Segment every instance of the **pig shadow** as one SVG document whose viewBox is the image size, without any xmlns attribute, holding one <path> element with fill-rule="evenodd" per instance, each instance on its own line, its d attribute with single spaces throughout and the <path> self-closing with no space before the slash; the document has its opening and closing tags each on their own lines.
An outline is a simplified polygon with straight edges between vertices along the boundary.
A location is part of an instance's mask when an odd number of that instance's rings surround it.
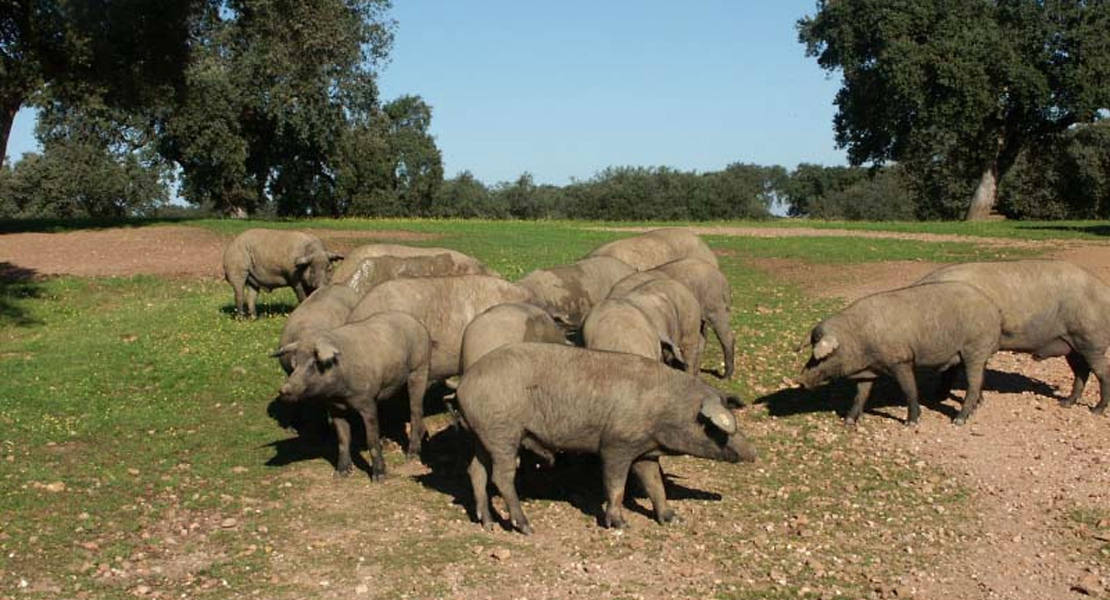
<svg viewBox="0 0 1110 600">
<path fill-rule="evenodd" d="M 308 460 L 326 459 L 334 469 L 338 460 L 338 442 L 325 405 L 320 402 L 284 402 L 275 398 L 267 405 L 267 414 L 280 428 L 295 432 L 296 436 L 271 442 L 265 446 L 274 448 L 276 454 L 264 464 L 268 466 L 281 466 Z M 396 396 L 378 403 L 379 432 L 383 440 L 393 441 L 404 450 L 408 443 L 409 403 L 406 394 L 402 392 Z M 351 454 L 354 467 L 369 476 L 371 467 L 364 457 L 367 448 L 365 430 L 361 419 L 356 414 L 349 420 L 351 431 Z M 424 416 L 446 412 L 443 397 L 448 390 L 445 386 L 433 386 L 424 397 Z M 428 450 L 430 445 L 426 439 L 421 450 L 421 460 L 426 462 L 434 459 Z"/>
<path fill-rule="evenodd" d="M 840 380 L 813 390 L 806 390 L 799 388 L 785 388 L 759 398 L 754 402 L 765 404 L 770 415 L 777 417 L 819 412 L 835 412 L 841 419 L 846 416 L 854 400 L 856 389 L 855 382 Z M 905 397 L 900 388 L 891 377 L 880 377 L 873 387 L 864 413 L 900 421 L 905 421 L 905 412 L 898 411 L 907 407 Z M 1051 398 L 1060 398 L 1051 386 L 1020 374 L 986 369 L 983 391 L 1010 394 L 1028 392 Z M 938 397 L 940 374 L 931 370 L 916 371 L 920 402 L 923 408 L 936 411 L 952 419 L 959 413 L 961 399 L 950 392 L 942 397 Z M 966 390 L 966 379 L 958 366 L 958 372 L 951 389 Z"/>
<path fill-rule="evenodd" d="M 601 465 L 599 456 L 590 454 L 557 454 L 555 464 L 549 467 L 543 459 L 522 448 L 516 476 L 516 488 L 521 499 L 535 499 L 568 503 L 585 515 L 593 517 L 598 526 L 603 526 L 605 496 L 601 480 Z M 430 472 L 415 478 L 421 485 L 451 497 L 454 504 L 465 510 L 472 521 L 477 522 L 475 502 L 466 468 L 473 455 L 473 435 L 460 428 L 448 427 L 431 437 L 425 446 L 433 458 L 425 463 L 431 467 Z M 721 501 L 722 495 L 689 487 L 680 482 L 682 477 L 664 473 L 664 485 L 668 500 L 684 500 L 688 499 Z M 634 476 L 630 474 L 623 505 L 625 509 L 655 520 L 649 502 L 636 502 L 647 496 Z M 504 530 L 511 530 L 511 525 L 506 515 L 494 510 L 494 517 Z M 489 489 L 490 499 L 497 495 L 496 487 L 491 483 Z"/>
<path fill-rule="evenodd" d="M 273 301 L 262 301 L 256 302 L 256 314 L 259 319 L 267 317 L 282 316 L 286 316 L 296 308 L 297 304 L 279 300 Z M 238 318 L 237 310 L 233 302 L 221 306 L 220 311 L 223 314 L 231 318 Z M 244 320 L 251 320 L 247 318 Z"/>
</svg>

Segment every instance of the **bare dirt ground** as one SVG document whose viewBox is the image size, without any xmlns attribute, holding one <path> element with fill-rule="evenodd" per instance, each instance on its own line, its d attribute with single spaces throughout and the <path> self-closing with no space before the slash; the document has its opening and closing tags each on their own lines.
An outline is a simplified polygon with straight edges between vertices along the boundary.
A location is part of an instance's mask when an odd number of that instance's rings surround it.
<svg viewBox="0 0 1110 600">
<path fill-rule="evenodd" d="M 1037 363 L 1028 357 L 1001 353 L 991 361 L 984 401 L 968 427 L 953 427 L 949 420 L 962 390 L 940 408 L 925 409 L 920 426 L 908 430 L 901 423 L 905 405 L 880 408 L 865 417 L 852 438 L 852 449 L 894 449 L 940 467 L 954 482 L 971 491 L 972 512 L 946 518 L 972 521 L 978 536 L 951 546 L 939 569 L 911 570 L 883 587 L 876 595 L 934 600 L 980 599 L 1039 600 L 1106 596 L 1110 575 L 1100 557 L 1110 539 L 1110 522 L 1078 518 L 1085 514 L 1105 514 L 1110 493 L 1110 419 L 1094 416 L 1083 406 L 1060 408 L 1054 397 L 1067 394 L 1072 374 L 1061 358 Z M 573 592 L 590 595 L 626 581 L 651 581 L 660 583 L 647 597 L 666 597 L 668 589 L 713 593 L 713 566 L 667 552 L 671 535 L 714 536 L 717 524 L 698 518 L 701 512 L 712 514 L 710 503 L 690 499 L 677 503 L 686 519 L 683 529 L 654 531 L 644 515 L 630 515 L 635 530 L 653 531 L 653 537 L 621 536 L 602 530 L 572 506 L 555 503 L 541 510 L 530 508 L 540 539 L 520 547 L 512 534 L 497 535 L 506 544 L 487 547 L 472 545 L 458 550 L 503 569 L 525 555 L 530 565 L 543 564 Z M 0 263 L 44 274 L 103 275 L 153 274 L 219 277 L 224 237 L 193 227 L 169 226 L 62 233 L 0 235 Z M 911 283 L 938 265 L 924 262 L 893 262 L 859 265 L 813 265 L 787 260 L 759 259 L 754 266 L 797 283 L 810 293 L 851 300 L 866 294 Z M 551 577 L 530 579 L 527 570 L 520 570 L 519 584 L 508 588 L 488 583 L 463 582 L 464 574 L 449 564 L 431 576 L 447 581 L 449 597 L 470 588 L 465 597 L 560 597 L 562 591 L 535 587 Z M 305 544 L 338 545 L 353 556 L 405 551 L 404 531 L 387 532 L 369 548 L 366 538 L 334 535 L 342 524 L 329 528 L 305 522 Z M 1028 245 L 1036 243 L 942 235 L 796 229 L 744 229 L 702 228 L 697 231 L 717 235 L 833 235 Z M 1110 245 L 1051 242 L 1052 254 L 1085 267 L 1110 282 Z M 303 502 L 308 512 L 343 506 L 350 492 L 324 484 L 330 475 L 317 463 L 320 481 L 308 482 Z M 437 515 L 409 514 L 424 526 L 461 534 L 477 528 L 450 499 L 443 506 L 446 524 Z M 340 249 L 375 240 L 407 240 L 418 234 L 403 232 L 316 232 Z M 350 566 L 348 582 L 359 592 L 390 573 L 361 562 Z M 582 538 L 621 549 L 601 562 L 578 553 Z M 314 581 L 327 575 L 291 562 L 279 577 Z M 697 461 L 677 460 L 674 472 L 700 486 Z M 765 535 L 757 528 L 738 524 L 737 535 L 753 541 Z M 1080 404 L 1091 407 L 1099 398 L 1093 378 Z M 318 590 L 321 596 L 350 595 L 351 587 Z M 753 548 L 746 542 L 737 546 L 738 557 Z M 414 492 L 393 482 L 397 494 Z M 892 541 L 891 552 L 904 551 Z"/>
<path fill-rule="evenodd" d="M 0 235 L 0 262 L 43 275 L 112 276 L 143 274 L 222 278 L 222 252 L 229 239 L 204 229 L 184 225 L 96 230 L 82 230 L 63 233 L 21 233 Z M 342 252 L 362 244 L 377 242 L 405 242 L 435 239 L 434 235 L 403 231 L 372 231 L 360 232 L 314 229 L 306 231 L 320 238 L 331 248 Z"/>
</svg>

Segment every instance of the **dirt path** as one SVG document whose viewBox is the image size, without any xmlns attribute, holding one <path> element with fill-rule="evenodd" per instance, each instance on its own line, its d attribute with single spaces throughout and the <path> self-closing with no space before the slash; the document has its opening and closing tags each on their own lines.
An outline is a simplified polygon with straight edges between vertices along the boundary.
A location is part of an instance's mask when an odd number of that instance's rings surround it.
<svg viewBox="0 0 1110 600">
<path fill-rule="evenodd" d="M 42 275 L 119 276 L 142 274 L 222 278 L 222 252 L 228 238 L 200 228 L 185 226 L 150 227 L 85 230 L 54 234 L 22 233 L 0 235 L 0 263 Z M 404 242 L 434 239 L 434 235 L 403 231 L 351 231 L 311 229 L 305 231 L 319 237 L 331 248 L 344 251 L 359 245 L 379 241 L 399 241 Z"/>
</svg>

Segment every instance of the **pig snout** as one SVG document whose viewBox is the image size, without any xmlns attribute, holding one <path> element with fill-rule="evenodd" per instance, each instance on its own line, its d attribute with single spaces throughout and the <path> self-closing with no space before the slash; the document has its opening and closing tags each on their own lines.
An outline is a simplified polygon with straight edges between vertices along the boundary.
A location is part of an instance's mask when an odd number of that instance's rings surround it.
<svg viewBox="0 0 1110 600">
<path fill-rule="evenodd" d="M 754 445 L 745 437 L 741 435 L 735 435 L 730 438 L 729 443 L 730 448 L 736 456 L 736 460 L 731 462 L 754 462 L 758 456 L 758 451 Z"/>
<path fill-rule="evenodd" d="M 285 402 L 295 402 L 300 400 L 303 393 L 303 388 L 294 384 L 291 380 L 287 380 L 280 388 L 278 394 L 278 400 Z"/>
</svg>

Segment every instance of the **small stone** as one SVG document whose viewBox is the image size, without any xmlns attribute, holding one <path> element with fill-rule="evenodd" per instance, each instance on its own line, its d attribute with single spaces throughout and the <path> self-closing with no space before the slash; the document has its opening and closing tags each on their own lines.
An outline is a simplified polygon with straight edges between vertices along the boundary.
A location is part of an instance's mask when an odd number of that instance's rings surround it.
<svg viewBox="0 0 1110 600">
<path fill-rule="evenodd" d="M 497 548 L 492 550 L 490 554 L 492 557 L 500 561 L 505 561 L 511 558 L 511 551 L 506 548 Z"/>
<path fill-rule="evenodd" d="M 1073 590 L 1089 596 L 1100 596 L 1103 592 L 1103 587 L 1097 574 L 1093 573 L 1087 573 L 1073 586 Z"/>
<path fill-rule="evenodd" d="M 99 545 L 93 541 L 80 542 L 80 546 L 86 550 L 95 551 L 99 549 Z"/>
<path fill-rule="evenodd" d="M 363 584 L 359 584 L 354 588 L 355 593 L 359 595 L 364 595 L 368 593 L 369 589 L 367 585 Z"/>
<path fill-rule="evenodd" d="M 137 476 L 141 473 L 138 469 L 132 468 L 128 468 L 127 470 L 128 474 L 132 475 L 133 476 Z"/>
<path fill-rule="evenodd" d="M 233 528 L 238 524 L 235 518 L 228 517 L 221 521 L 220 526 L 226 529 Z"/>
<path fill-rule="evenodd" d="M 145 596 L 151 592 L 151 587 L 144 585 L 138 585 L 134 590 L 134 594 L 140 596 Z"/>
<path fill-rule="evenodd" d="M 43 486 L 46 491 L 53 493 L 57 493 L 62 492 L 66 490 L 66 486 L 64 482 L 59 481 L 55 482 L 49 483 Z"/>
<path fill-rule="evenodd" d="M 231 469 L 231 472 L 235 474 L 242 474 L 248 472 L 249 468 L 241 466 L 236 466 Z"/>
</svg>

